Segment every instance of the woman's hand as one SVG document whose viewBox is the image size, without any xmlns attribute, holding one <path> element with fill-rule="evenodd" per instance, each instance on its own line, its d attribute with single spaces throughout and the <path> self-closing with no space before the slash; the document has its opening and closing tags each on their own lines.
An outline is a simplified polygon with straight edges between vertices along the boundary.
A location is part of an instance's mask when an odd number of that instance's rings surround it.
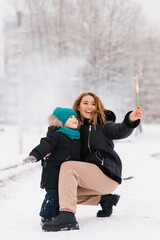
<svg viewBox="0 0 160 240">
<path fill-rule="evenodd" d="M 143 115 L 141 109 L 141 107 L 137 107 L 136 110 L 131 113 L 130 112 L 129 119 L 132 123 L 133 122 L 143 117 L 141 116 Z"/>
</svg>

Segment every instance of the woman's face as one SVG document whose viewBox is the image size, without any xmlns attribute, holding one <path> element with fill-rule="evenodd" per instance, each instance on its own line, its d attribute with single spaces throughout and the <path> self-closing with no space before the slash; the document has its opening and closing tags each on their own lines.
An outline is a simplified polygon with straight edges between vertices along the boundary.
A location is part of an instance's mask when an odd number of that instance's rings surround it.
<svg viewBox="0 0 160 240">
<path fill-rule="evenodd" d="M 81 100 L 78 110 L 80 113 L 82 119 L 89 119 L 93 116 L 96 109 L 96 106 L 94 97 L 93 97 L 89 95 L 85 96 L 81 99 Z"/>
</svg>

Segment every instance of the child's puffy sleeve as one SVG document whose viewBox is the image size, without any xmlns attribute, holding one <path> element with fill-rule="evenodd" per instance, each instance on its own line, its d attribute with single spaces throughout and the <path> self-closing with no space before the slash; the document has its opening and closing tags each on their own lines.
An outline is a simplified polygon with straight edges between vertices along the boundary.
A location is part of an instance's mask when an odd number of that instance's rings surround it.
<svg viewBox="0 0 160 240">
<path fill-rule="evenodd" d="M 37 161 L 41 160 L 47 154 L 52 152 L 56 146 L 57 142 L 57 136 L 54 134 L 48 134 L 48 136 L 44 138 L 41 138 L 40 143 L 40 144 L 35 147 L 30 153 L 29 155 L 32 155 L 36 157 Z"/>
</svg>

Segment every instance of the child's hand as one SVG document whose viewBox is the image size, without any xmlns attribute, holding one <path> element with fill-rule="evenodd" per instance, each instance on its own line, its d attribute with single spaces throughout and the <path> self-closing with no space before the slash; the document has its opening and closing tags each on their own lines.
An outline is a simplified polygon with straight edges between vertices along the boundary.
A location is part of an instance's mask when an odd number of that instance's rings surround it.
<svg viewBox="0 0 160 240">
<path fill-rule="evenodd" d="M 22 162 L 27 163 L 32 162 L 33 163 L 37 161 L 36 157 L 32 155 L 28 157 L 22 160 L 24 161 Z"/>
<path fill-rule="evenodd" d="M 130 112 L 129 119 L 132 123 L 133 122 L 143 117 L 141 116 L 143 115 L 141 109 L 141 107 L 137 107 L 136 110 L 131 113 Z"/>
<path fill-rule="evenodd" d="M 50 153 L 49 153 L 46 155 L 45 156 L 43 159 L 45 160 L 52 154 Z"/>
</svg>

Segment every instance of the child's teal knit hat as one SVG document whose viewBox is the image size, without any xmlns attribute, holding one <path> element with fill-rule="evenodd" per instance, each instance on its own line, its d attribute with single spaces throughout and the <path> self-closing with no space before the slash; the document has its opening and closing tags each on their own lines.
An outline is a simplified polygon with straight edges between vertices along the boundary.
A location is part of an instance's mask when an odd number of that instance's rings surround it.
<svg viewBox="0 0 160 240">
<path fill-rule="evenodd" d="M 64 125 L 68 119 L 69 118 L 73 115 L 77 118 L 77 114 L 76 113 L 73 109 L 67 108 L 56 107 L 52 114 L 53 115 L 55 115 L 63 124 Z"/>
</svg>

